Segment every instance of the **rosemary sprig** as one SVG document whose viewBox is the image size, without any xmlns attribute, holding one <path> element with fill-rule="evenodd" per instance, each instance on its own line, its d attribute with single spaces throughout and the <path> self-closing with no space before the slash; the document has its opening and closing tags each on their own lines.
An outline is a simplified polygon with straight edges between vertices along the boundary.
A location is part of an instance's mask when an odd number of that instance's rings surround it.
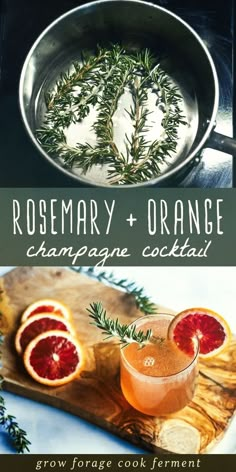
<svg viewBox="0 0 236 472">
<path fill-rule="evenodd" d="M 99 281 L 119 289 L 124 291 L 134 298 L 136 306 L 139 310 L 145 314 L 156 314 L 156 306 L 145 293 L 144 287 L 138 287 L 134 281 L 130 281 L 124 278 L 120 279 L 116 278 L 112 272 L 108 273 L 104 271 L 97 271 L 94 267 L 90 267 L 86 268 L 80 266 L 75 268 L 74 266 L 69 268 L 77 273 L 82 273 Z"/>
<path fill-rule="evenodd" d="M 91 323 L 101 329 L 106 339 L 113 337 L 118 337 L 119 341 L 124 347 L 131 343 L 136 342 L 141 347 L 148 343 L 152 336 L 152 330 L 148 329 L 145 334 L 142 330 L 136 330 L 135 324 L 132 326 L 120 323 L 118 319 L 112 319 L 108 317 L 100 302 L 90 304 L 90 308 L 86 309 L 89 313 L 90 318 L 94 321 Z"/>
<path fill-rule="evenodd" d="M 178 128 L 180 124 L 186 125 L 187 124 L 179 106 L 182 99 L 177 87 L 173 85 L 158 63 L 154 68 L 153 65 L 153 58 L 150 51 L 146 50 L 138 55 L 138 61 L 139 69 L 137 70 L 138 76 L 143 77 L 138 86 L 133 85 L 133 89 L 132 94 L 134 102 L 134 106 L 129 113 L 130 118 L 135 121 L 134 132 L 131 143 L 129 140 L 133 160 L 124 169 L 119 162 L 114 164 L 110 174 L 113 177 L 110 183 L 133 183 L 145 181 L 160 173 L 160 164 L 164 162 L 176 151 L 178 134 Z M 150 112 L 143 106 L 147 106 L 148 90 L 151 88 L 156 97 L 156 104 L 163 113 L 162 126 L 162 132 L 160 138 L 150 143 L 145 137 L 148 130 L 146 123 Z M 137 113 L 141 108 L 142 114 Z"/>
<path fill-rule="evenodd" d="M 104 84 L 103 93 L 98 102 L 99 106 L 99 110 L 98 117 L 93 126 L 94 129 L 98 138 L 98 152 L 99 156 L 103 156 L 107 162 L 111 162 L 112 163 L 117 160 L 123 163 L 125 162 L 125 158 L 119 151 L 114 141 L 113 128 L 113 116 L 117 108 L 119 100 L 124 91 L 124 89 L 128 83 L 133 65 L 132 61 L 128 60 L 127 56 L 123 55 L 123 57 L 120 52 L 119 57 L 119 61 L 116 68 L 115 67 L 110 77 L 110 81 L 108 81 Z"/>
<path fill-rule="evenodd" d="M 53 91 L 47 95 L 45 100 L 47 109 L 43 126 L 36 133 L 38 140 L 44 149 L 53 157 L 62 161 L 64 166 L 69 168 L 78 167 L 85 173 L 95 164 L 108 164 L 108 180 L 110 184 L 126 184 L 142 182 L 160 174 L 161 170 L 160 164 L 164 162 L 176 152 L 179 125 L 186 122 L 181 110 L 182 97 L 171 81 L 152 55 L 148 49 L 135 54 L 127 52 L 120 46 L 116 44 L 107 49 L 98 47 L 97 54 L 83 59 L 81 63 L 75 62 L 71 71 L 62 74 Z M 121 152 L 114 139 L 114 116 L 125 90 L 129 90 L 133 103 L 126 112 L 130 119 L 133 127 L 133 132 L 130 138 L 125 134 L 124 142 L 126 153 Z M 94 147 L 89 143 L 78 142 L 74 147 L 68 144 L 66 134 L 70 124 L 81 122 L 94 109 L 96 117 L 92 127 L 97 137 L 97 142 Z M 147 125 L 149 113 L 148 104 L 150 94 L 156 94 L 156 106 L 163 114 L 161 136 L 152 142 L 146 137 L 151 125 Z"/>
<path fill-rule="evenodd" d="M 22 429 L 19 426 L 17 422 L 16 417 L 7 413 L 7 411 L 4 398 L 0 394 L 0 426 L 2 426 L 8 434 L 12 442 L 14 447 L 18 453 L 23 453 L 27 451 L 29 452 L 29 445 L 31 444 L 27 437 L 27 433 Z M 1 363 L 1 347 L 3 343 L 4 338 L 2 333 L 0 331 L 0 365 Z M 2 375 L 0 375 L 0 390 L 2 390 L 3 382 L 4 380 Z"/>
<path fill-rule="evenodd" d="M 82 57 L 82 62 L 73 62 L 73 71 L 71 72 L 62 73 L 53 92 L 46 95 L 45 99 L 48 111 L 46 119 L 48 123 L 52 122 L 58 126 L 68 126 L 71 122 L 75 122 L 85 117 L 89 111 L 89 104 L 96 104 L 96 97 L 95 88 L 100 83 L 101 77 L 101 66 L 107 59 L 109 55 L 109 51 L 106 51 L 99 47 L 98 49 L 97 55 L 86 58 Z M 76 88 L 78 93 L 74 93 Z M 78 115 L 74 114 L 77 110 Z"/>
</svg>

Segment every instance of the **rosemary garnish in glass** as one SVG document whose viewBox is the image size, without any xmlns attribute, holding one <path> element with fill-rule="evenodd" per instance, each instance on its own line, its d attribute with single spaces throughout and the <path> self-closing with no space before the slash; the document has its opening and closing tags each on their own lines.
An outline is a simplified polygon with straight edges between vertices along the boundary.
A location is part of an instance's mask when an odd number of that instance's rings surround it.
<svg viewBox="0 0 236 472">
<path fill-rule="evenodd" d="M 106 339 L 113 337 L 118 338 L 121 345 L 124 347 L 131 343 L 138 343 L 140 347 L 144 347 L 147 343 L 159 343 L 163 341 L 163 339 L 152 335 L 152 330 L 148 329 L 145 333 L 141 330 L 137 330 L 136 326 L 134 325 L 121 324 L 118 319 L 119 318 L 113 319 L 108 317 L 105 310 L 100 302 L 97 302 L 90 304 L 90 308 L 87 309 L 89 315 L 92 319 L 94 325 L 101 329 Z"/>
<path fill-rule="evenodd" d="M 115 44 L 108 49 L 98 47 L 95 55 L 87 57 L 82 56 L 81 62 L 74 62 L 69 72 L 62 73 L 53 90 L 46 97 L 46 111 L 43 125 L 36 132 L 38 141 L 50 156 L 59 158 L 65 167 L 73 169 L 77 166 L 84 174 L 95 165 L 107 165 L 108 180 L 109 184 L 132 184 L 145 181 L 161 174 L 161 165 L 174 155 L 178 140 L 178 131 L 180 124 L 186 125 L 186 120 L 181 109 L 182 99 L 179 91 L 148 49 L 137 52 L 131 52 L 127 51 L 119 45 Z M 69 128 L 73 125 L 82 123 L 92 112 L 95 117 L 89 134 L 95 134 L 95 144 L 87 141 L 83 135 L 74 146 L 69 141 L 67 136 Z M 123 129 L 131 129 L 131 132 L 124 131 L 121 144 L 117 142 L 116 112 L 122 108 Z M 161 116 L 159 137 L 157 129 L 156 112 Z M 150 99 L 155 101 L 150 110 Z"/>
</svg>

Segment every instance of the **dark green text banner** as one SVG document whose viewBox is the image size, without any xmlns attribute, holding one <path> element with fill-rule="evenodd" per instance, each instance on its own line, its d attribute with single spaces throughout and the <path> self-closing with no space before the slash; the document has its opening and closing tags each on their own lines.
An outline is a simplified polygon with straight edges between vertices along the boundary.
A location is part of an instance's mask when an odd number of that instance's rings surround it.
<svg viewBox="0 0 236 472">
<path fill-rule="evenodd" d="M 9 189 L 0 189 L 0 265 L 26 265 L 65 266 L 81 265 L 86 266 L 165 266 L 187 266 L 191 265 L 202 266 L 229 266 L 236 265 L 236 190 L 206 189 L 138 189 L 133 190 L 117 189 L 48 189 Z"/>
</svg>

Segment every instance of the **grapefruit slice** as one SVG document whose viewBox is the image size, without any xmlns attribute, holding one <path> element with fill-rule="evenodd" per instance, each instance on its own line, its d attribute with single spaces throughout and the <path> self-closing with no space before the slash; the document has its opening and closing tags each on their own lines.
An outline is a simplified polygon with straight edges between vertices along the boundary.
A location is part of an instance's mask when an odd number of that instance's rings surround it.
<svg viewBox="0 0 236 472">
<path fill-rule="evenodd" d="M 61 316 L 49 313 L 43 313 L 41 314 L 33 315 L 28 318 L 24 323 L 22 323 L 17 331 L 15 338 L 15 346 L 18 354 L 22 354 L 29 342 L 38 335 L 44 332 L 51 330 L 58 330 L 67 331 L 74 335 L 74 330 L 69 322 Z"/>
<path fill-rule="evenodd" d="M 59 315 L 63 317 L 63 318 L 70 319 L 71 317 L 71 312 L 69 308 L 64 304 L 61 302 L 57 300 L 51 299 L 40 299 L 29 305 L 23 313 L 21 320 L 21 322 L 23 322 L 30 317 L 36 314 L 47 313 L 51 313 Z"/>
<path fill-rule="evenodd" d="M 25 350 L 23 357 L 25 367 L 30 376 L 39 383 L 50 386 L 61 386 L 73 380 L 80 372 L 83 366 L 84 361 L 84 357 L 81 345 L 70 333 L 57 330 L 53 330 L 40 334 L 29 343 Z"/>
<path fill-rule="evenodd" d="M 181 350 L 190 355 L 194 355 L 196 339 L 197 337 L 199 344 L 199 355 L 204 358 L 210 358 L 222 352 L 226 347 L 231 337 L 230 329 L 226 321 L 217 313 L 206 308 L 190 308 L 176 315 L 171 322 L 168 329 L 168 335 L 178 346 Z"/>
</svg>

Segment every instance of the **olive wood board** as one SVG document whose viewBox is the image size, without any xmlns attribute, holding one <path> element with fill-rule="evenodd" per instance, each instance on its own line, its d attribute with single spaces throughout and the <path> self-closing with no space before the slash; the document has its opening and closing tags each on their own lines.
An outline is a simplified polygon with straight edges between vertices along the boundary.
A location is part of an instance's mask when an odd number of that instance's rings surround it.
<svg viewBox="0 0 236 472">
<path fill-rule="evenodd" d="M 101 331 L 91 324 L 86 309 L 92 301 L 101 301 L 109 316 L 118 317 L 122 323 L 128 323 L 140 316 L 132 296 L 90 278 L 65 268 L 31 267 L 18 267 L 0 279 L 1 294 L 0 299 L 0 329 L 6 333 L 2 354 L 2 373 L 4 377 L 4 388 L 9 391 L 64 410 L 87 420 L 129 441 L 154 453 L 206 453 L 220 440 L 233 417 L 236 405 L 236 342 L 235 338 L 224 353 L 210 360 L 201 361 L 197 389 L 192 402 L 179 412 L 163 417 L 151 417 L 138 412 L 127 403 L 121 392 L 119 378 L 119 346 L 110 340 L 104 341 Z M 63 301 L 71 308 L 78 337 L 83 344 L 86 355 L 85 366 L 80 376 L 70 383 L 59 387 L 46 387 L 31 379 L 24 369 L 22 361 L 16 353 L 14 346 L 14 335 L 19 324 L 22 312 L 31 303 L 41 298 L 53 298 Z M 168 311 L 162 307 L 157 306 L 157 312 Z"/>
</svg>

